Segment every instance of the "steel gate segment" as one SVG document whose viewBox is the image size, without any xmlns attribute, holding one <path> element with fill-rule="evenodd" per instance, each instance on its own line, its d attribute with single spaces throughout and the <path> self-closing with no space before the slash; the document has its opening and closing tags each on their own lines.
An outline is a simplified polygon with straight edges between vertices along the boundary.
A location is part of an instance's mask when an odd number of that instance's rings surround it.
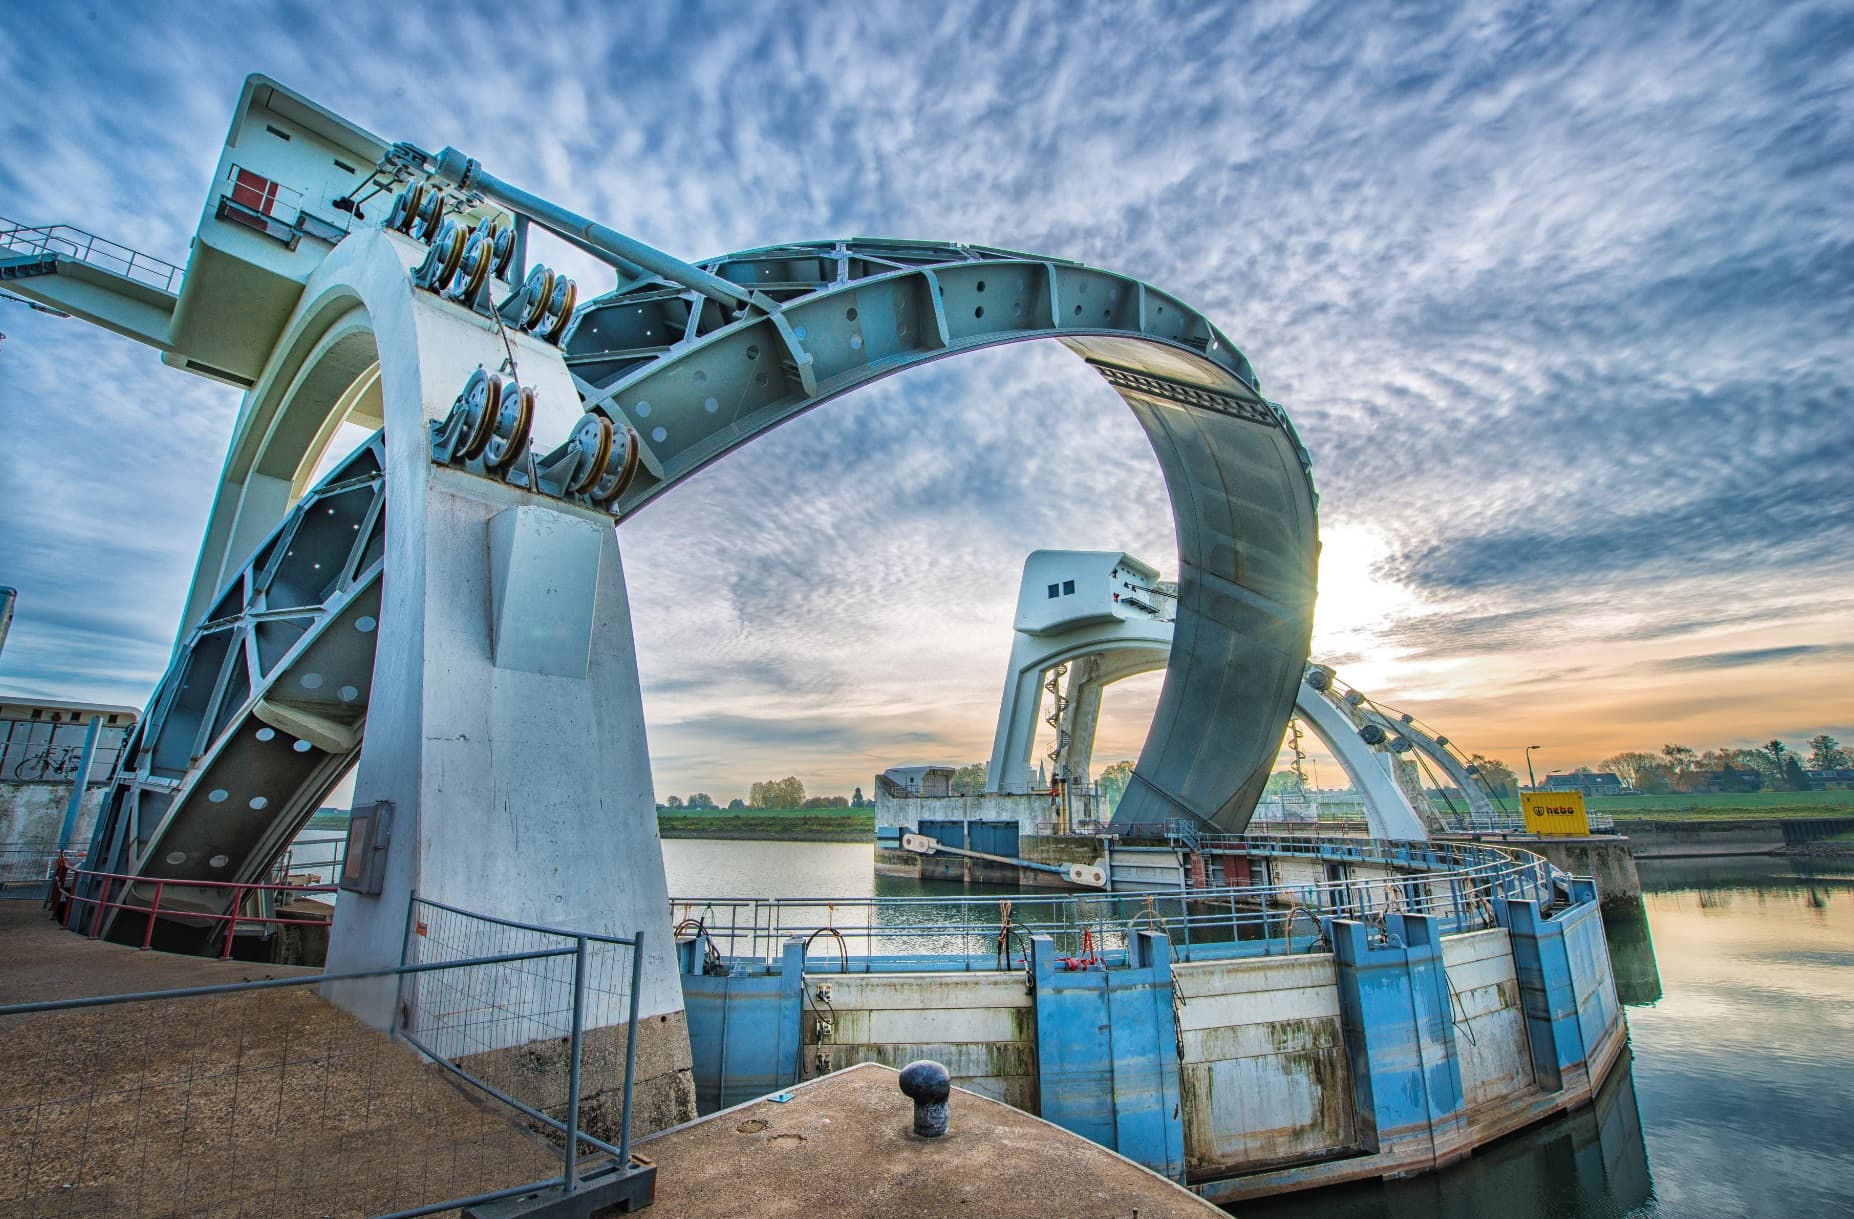
<svg viewBox="0 0 1854 1219">
<path fill-rule="evenodd" d="M 616 506 L 622 518 L 734 449 L 786 420 L 866 383 L 936 359 L 1015 342 L 1054 338 L 1089 364 L 1130 406 L 1158 456 L 1174 513 L 1180 562 L 1177 626 L 1163 695 L 1118 819 L 1155 822 L 1185 815 L 1233 832 L 1246 825 L 1273 765 L 1307 657 L 1317 564 L 1317 506 L 1307 457 L 1282 410 L 1262 397 L 1246 357 L 1198 312 L 1138 280 L 1068 262 L 945 243 L 855 239 L 772 247 L 713 259 L 700 269 L 737 285 L 765 307 L 729 311 L 694 289 L 651 279 L 601 297 L 581 311 L 562 346 L 591 409 L 635 430 L 643 444 L 644 467 Z"/>
</svg>

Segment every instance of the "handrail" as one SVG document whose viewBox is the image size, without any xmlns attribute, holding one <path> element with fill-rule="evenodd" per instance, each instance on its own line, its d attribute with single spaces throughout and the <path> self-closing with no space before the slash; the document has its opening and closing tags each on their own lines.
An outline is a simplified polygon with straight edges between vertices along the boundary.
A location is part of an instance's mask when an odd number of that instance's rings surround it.
<svg viewBox="0 0 1854 1219">
<path fill-rule="evenodd" d="M 229 959 L 239 924 L 328 926 L 329 918 L 283 918 L 272 915 L 240 913 L 250 893 L 330 894 L 336 892 L 336 885 L 297 885 L 278 883 L 186 880 L 72 869 L 64 877 L 54 879 L 56 908 L 63 910 L 62 924 L 69 930 L 79 904 L 92 906 L 87 937 L 93 939 L 100 937 L 106 910 L 146 915 L 141 949 L 151 949 L 155 925 L 158 920 L 178 921 L 207 920 L 227 924 L 220 959 Z M 161 902 L 167 887 L 232 891 L 226 913 L 188 908 L 161 910 Z M 155 887 L 152 899 L 147 905 L 134 904 L 128 900 L 138 885 Z M 79 895 L 79 881 L 102 882 L 98 896 Z M 118 901 L 109 901 L 111 887 L 118 881 L 124 882 Z"/>
<path fill-rule="evenodd" d="M 1123 929 L 1134 906 L 1154 900 L 1164 904 L 1176 951 L 1184 957 L 1303 950 L 1288 928 L 1296 911 L 1384 923 L 1392 914 L 1427 914 L 1438 918 L 1448 933 L 1493 926 L 1492 896 L 1534 899 L 1547 908 L 1556 902 L 1560 873 L 1542 857 L 1522 849 L 1482 843 L 1430 843 L 1406 847 L 1308 838 L 1251 842 L 1255 856 L 1385 864 L 1386 875 L 1283 884 L 1142 892 L 1013 895 L 1011 918 L 1031 932 L 1071 937 L 1090 929 L 1098 946 L 1125 951 Z M 702 927 L 725 955 L 739 961 L 774 962 L 786 939 L 829 929 L 857 942 L 861 968 L 949 969 L 993 969 L 998 931 L 994 896 L 950 897 L 676 898 L 671 902 L 671 915 L 701 913 Z"/>
<path fill-rule="evenodd" d="M 0 253 L 34 253 L 72 259 L 173 294 L 184 272 L 183 267 L 68 225 L 30 226 L 0 216 Z"/>
</svg>

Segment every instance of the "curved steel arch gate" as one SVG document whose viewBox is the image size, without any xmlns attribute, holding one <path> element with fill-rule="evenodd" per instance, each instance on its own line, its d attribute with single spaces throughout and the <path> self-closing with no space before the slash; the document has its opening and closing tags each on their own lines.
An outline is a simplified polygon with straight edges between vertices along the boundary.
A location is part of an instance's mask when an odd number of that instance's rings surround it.
<svg viewBox="0 0 1854 1219">
<path fill-rule="evenodd" d="M 1175 519 L 1181 568 L 1175 643 L 1154 721 L 1118 816 L 1125 822 L 1191 816 L 1237 832 L 1246 824 L 1272 767 L 1308 654 L 1318 551 L 1316 506 L 1308 458 L 1283 410 L 1263 397 L 1247 358 L 1199 312 L 1138 280 L 1078 264 L 978 246 L 858 239 L 764 248 L 701 264 L 757 307 L 731 309 L 711 294 L 647 277 L 592 302 L 576 319 L 563 347 L 588 408 L 635 429 L 642 443 L 642 468 L 614 507 L 622 515 L 646 504 L 691 474 L 781 422 L 867 382 L 952 354 L 1033 339 L 1056 339 L 1084 360 L 1125 400 L 1147 433 L 1163 470 Z"/>
<path fill-rule="evenodd" d="M 728 309 L 703 292 L 644 278 L 582 308 L 563 344 L 565 367 L 586 408 L 636 430 L 641 466 L 611 509 L 621 519 L 714 460 L 791 417 L 865 383 L 938 358 L 1010 342 L 1053 337 L 1083 358 L 1121 395 L 1146 430 L 1166 477 L 1181 551 L 1177 618 L 1164 692 L 1119 816 L 1127 822 L 1193 816 L 1234 832 L 1245 826 L 1269 774 L 1307 661 L 1317 558 L 1316 501 L 1305 455 L 1281 409 L 1263 399 L 1244 356 L 1197 312 L 1136 280 L 1072 264 L 989 249 L 888 241 L 848 241 L 756 250 L 707 263 L 716 279 L 740 285 L 743 307 Z M 343 560 L 362 518 L 313 547 L 333 494 L 360 504 L 357 461 L 366 465 L 366 547 L 378 545 L 388 468 L 378 437 L 281 519 L 272 544 L 204 566 L 198 584 L 212 588 L 117 775 L 93 840 L 93 865 L 151 880 L 258 881 L 360 747 L 373 654 L 345 619 L 372 615 L 387 559 L 368 548 L 355 584 L 279 589 L 276 575 L 304 553 L 322 576 L 359 570 Z M 404 268 L 378 243 L 405 241 L 395 234 L 353 235 L 330 258 L 332 287 L 306 299 L 302 341 L 314 347 L 318 310 L 349 300 L 345 274 L 388 275 L 405 291 Z M 475 313 L 426 297 L 452 332 L 485 351 L 503 342 Z M 291 393 L 321 423 L 327 395 Z M 562 357 L 525 339 L 523 360 Z M 295 427 L 285 447 L 310 445 L 315 429 Z M 302 637 L 266 651 L 266 640 L 286 627 Z M 356 692 L 333 702 L 308 692 L 307 677 L 321 690 Z M 286 749 L 290 768 L 260 760 Z M 320 656 L 328 646 L 342 648 L 341 665 Z M 225 903 L 195 895 L 202 914 Z M 410 339 L 402 327 L 378 351 Z M 487 475 L 479 459 L 452 463 Z"/>
</svg>

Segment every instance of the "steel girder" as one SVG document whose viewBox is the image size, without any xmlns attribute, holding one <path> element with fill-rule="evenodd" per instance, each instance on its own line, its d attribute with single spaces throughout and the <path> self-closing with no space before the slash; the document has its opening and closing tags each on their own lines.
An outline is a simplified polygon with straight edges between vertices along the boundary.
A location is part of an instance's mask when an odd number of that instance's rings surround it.
<svg viewBox="0 0 1854 1219">
<path fill-rule="evenodd" d="M 702 271 L 739 287 L 748 306 L 730 309 L 719 294 L 657 278 L 637 278 L 580 310 L 562 345 L 588 409 L 637 432 L 643 466 L 611 507 L 622 517 L 765 430 L 863 384 L 934 359 L 1017 341 L 1054 338 L 1084 360 L 1127 402 L 1149 437 L 1165 476 L 1176 525 L 1180 563 L 1177 623 L 1163 694 L 1117 819 L 1140 823 L 1188 815 L 1234 833 L 1245 826 L 1273 766 L 1308 655 L 1317 566 L 1317 504 L 1307 455 L 1281 407 L 1264 398 L 1247 358 L 1196 309 L 1135 279 L 1070 262 L 982 247 L 877 238 L 767 247 L 700 263 Z"/>
<path fill-rule="evenodd" d="M 385 547 L 384 439 L 378 432 L 311 489 L 228 583 L 201 625 L 183 642 L 123 753 L 95 825 L 87 868 L 136 878 L 129 900 L 138 907 L 152 904 L 157 881 L 258 883 L 358 755 L 370 697 Z M 230 890 L 162 885 L 160 910 L 224 915 L 232 905 Z M 101 920 L 102 934 L 140 938 L 141 916 L 110 911 Z M 176 948 L 196 948 L 185 920 L 163 920 L 155 933 Z M 204 918 L 197 923 L 197 939 L 224 934 L 224 923 Z M 123 882 L 110 883 L 110 902 L 123 901 Z M 79 895 L 96 896 L 103 884 L 89 880 Z M 93 907 L 79 905 L 80 917 L 92 918 Z"/>
</svg>

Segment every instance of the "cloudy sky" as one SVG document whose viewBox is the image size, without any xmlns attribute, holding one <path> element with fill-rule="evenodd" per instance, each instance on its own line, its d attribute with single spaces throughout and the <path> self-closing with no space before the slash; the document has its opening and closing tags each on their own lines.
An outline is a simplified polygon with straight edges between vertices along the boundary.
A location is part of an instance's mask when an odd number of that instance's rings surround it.
<svg viewBox="0 0 1854 1219">
<path fill-rule="evenodd" d="M 688 258 L 794 239 L 873 234 L 944 238 L 1037 251 L 1125 271 L 1191 300 L 1240 343 L 1313 452 L 1327 544 L 1315 651 L 1361 688 L 1423 716 L 1472 749 L 1561 768 L 1672 740 L 1703 747 L 1854 730 L 1854 10 L 1848 4 L 1493 6 L 978 4 L 317 6 L 19 5 L 0 27 L 0 216 L 74 225 L 182 262 L 244 74 L 270 74 L 389 139 L 464 147 L 495 173 Z M 813 791 L 846 791 L 886 765 L 988 754 L 1022 556 L 1038 546 L 1125 549 L 1175 571 L 1175 547 L 1157 464 L 1120 401 L 1060 348 L 1039 344 L 949 362 L 877 385 L 800 420 L 712 468 L 623 526 L 659 793 L 741 794 L 749 781 L 796 772 Z M 164 667 L 238 397 L 109 334 L 0 301 L 0 582 L 22 590 L 0 691 L 142 703 Z M 1110 694 L 1097 763 L 1136 753 L 1158 688 L 1155 675 Z"/>
</svg>

